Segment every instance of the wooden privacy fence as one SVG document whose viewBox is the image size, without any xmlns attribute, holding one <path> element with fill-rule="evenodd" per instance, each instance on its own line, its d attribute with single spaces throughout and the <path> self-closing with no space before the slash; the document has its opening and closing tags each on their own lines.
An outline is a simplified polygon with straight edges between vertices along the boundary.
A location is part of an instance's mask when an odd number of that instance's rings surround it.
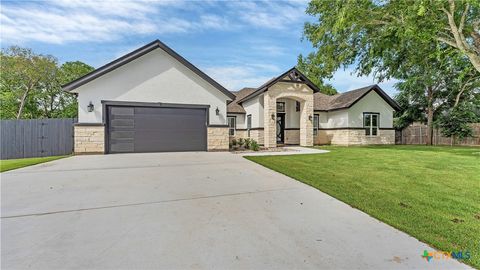
<svg viewBox="0 0 480 270">
<path fill-rule="evenodd" d="M 74 118 L 66 118 L 62 119 L 43 119 L 21 120 L 0 120 L 1 140 L 1 148 L 0 159 L 8 159 L 34 157 L 40 157 L 62 155 L 67 155 L 72 153 L 74 144 L 73 135 L 73 125 L 77 120 Z"/>
<path fill-rule="evenodd" d="M 480 123 L 471 124 L 473 131 L 473 136 L 459 140 L 457 137 L 456 141 L 453 137 L 447 137 L 443 136 L 440 129 L 433 129 L 433 145 L 453 145 L 476 146 L 480 146 Z M 420 124 L 413 124 L 400 131 L 396 131 L 396 144 L 426 144 L 427 138 L 427 126 Z"/>
</svg>

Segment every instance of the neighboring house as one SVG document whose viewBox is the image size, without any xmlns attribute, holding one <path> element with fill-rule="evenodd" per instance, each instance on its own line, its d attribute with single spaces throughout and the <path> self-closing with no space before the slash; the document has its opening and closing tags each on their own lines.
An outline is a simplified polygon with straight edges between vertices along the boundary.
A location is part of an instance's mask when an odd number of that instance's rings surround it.
<svg viewBox="0 0 480 270">
<path fill-rule="evenodd" d="M 64 85 L 62 89 L 78 94 L 78 122 L 75 126 L 75 153 L 112 153 L 135 152 L 188 151 L 226 150 L 233 138 L 253 138 L 266 147 L 275 147 L 279 144 L 299 144 L 303 146 L 326 143 L 341 144 L 394 144 L 393 112 L 399 106 L 376 85 L 333 96 L 327 96 L 320 93 L 317 87 L 295 68 L 257 88 L 245 88 L 233 94 L 160 41 L 156 40 L 76 80 Z"/>
</svg>

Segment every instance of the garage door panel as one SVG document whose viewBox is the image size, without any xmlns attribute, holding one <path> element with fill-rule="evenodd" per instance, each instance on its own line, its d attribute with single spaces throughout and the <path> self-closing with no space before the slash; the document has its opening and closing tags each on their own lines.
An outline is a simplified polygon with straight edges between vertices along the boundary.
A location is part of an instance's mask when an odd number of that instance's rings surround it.
<svg viewBox="0 0 480 270">
<path fill-rule="evenodd" d="M 174 136 L 177 134 L 172 134 L 172 136 L 165 136 L 161 138 L 157 137 L 154 137 L 150 135 L 145 137 L 142 133 L 142 135 L 137 135 L 135 138 L 135 143 L 139 140 L 143 141 L 140 143 L 148 145 L 152 145 L 158 143 L 159 138 L 161 141 L 162 139 L 162 143 L 167 145 L 170 144 L 176 144 L 180 141 L 187 141 L 191 144 L 199 143 L 197 144 L 199 144 L 203 142 L 205 138 L 205 136 L 196 136 L 182 135 Z M 189 143 L 185 143 L 181 142 L 182 146 L 183 144 L 187 145 Z M 137 145 L 141 145 L 142 144 L 137 144 Z"/>
<path fill-rule="evenodd" d="M 205 151 L 207 146 L 206 117 L 206 110 L 194 108 L 170 108 L 148 107 L 109 107 L 109 129 L 109 151 L 113 153 L 118 152 L 151 152 L 174 151 Z"/>
<path fill-rule="evenodd" d="M 117 139 L 128 139 L 133 140 L 133 139 L 135 135 L 135 131 L 112 131 L 110 135 L 110 138 L 114 140 Z"/>
<path fill-rule="evenodd" d="M 117 116 L 124 115 L 128 115 L 133 116 L 134 114 L 135 108 L 133 107 L 116 107 L 110 106 L 109 108 L 111 113 L 114 117 Z"/>
<path fill-rule="evenodd" d="M 130 152 L 134 152 L 134 143 L 132 142 L 120 142 L 116 141 L 118 142 L 113 142 L 110 147 L 110 151 L 114 153 L 120 153 L 124 152 L 126 153 Z"/>
<path fill-rule="evenodd" d="M 177 114 L 170 112 L 171 108 L 166 114 L 146 113 L 140 113 L 135 115 L 135 124 L 136 128 L 141 129 L 146 127 L 148 128 L 152 128 L 152 125 L 160 127 L 167 129 L 165 130 L 176 128 L 182 128 L 180 127 L 197 129 L 205 126 L 205 110 L 192 110 L 192 112 L 187 114 L 185 113 L 180 113 L 183 109 L 175 109 L 180 112 Z"/>
<path fill-rule="evenodd" d="M 116 127 L 117 128 L 123 127 L 128 128 L 133 128 L 134 126 L 134 120 L 133 118 L 131 119 L 112 119 L 111 122 L 112 126 Z"/>
</svg>

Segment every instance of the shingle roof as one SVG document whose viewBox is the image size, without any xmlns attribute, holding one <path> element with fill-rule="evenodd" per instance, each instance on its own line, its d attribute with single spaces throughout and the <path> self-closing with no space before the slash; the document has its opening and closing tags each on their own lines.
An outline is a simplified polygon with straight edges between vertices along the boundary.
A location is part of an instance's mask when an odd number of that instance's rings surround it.
<svg viewBox="0 0 480 270">
<path fill-rule="evenodd" d="M 319 92 L 318 93 L 314 93 L 314 110 L 317 110 L 326 111 L 329 109 L 331 100 L 334 99 L 334 96 L 327 95 Z"/>
<path fill-rule="evenodd" d="M 384 92 L 376 85 L 372 85 L 365 87 L 338 94 L 332 96 L 321 93 L 320 92 L 314 93 L 314 110 L 319 111 L 329 111 L 349 108 L 359 100 L 371 91 L 375 91 L 388 103 L 395 109 L 398 110 L 399 108 L 398 104 L 393 100 Z M 228 104 L 227 109 L 227 113 L 245 113 L 244 108 L 236 102 L 253 93 L 260 88 L 244 88 L 237 92 L 231 92 L 236 96 L 235 100 Z"/>
<path fill-rule="evenodd" d="M 319 110 L 326 111 L 339 109 L 346 108 L 350 107 L 353 103 L 369 91 L 370 91 L 373 86 L 374 85 L 365 87 L 342 93 L 340 93 L 330 96 L 324 94 L 318 95 L 320 93 L 314 93 L 314 109 Z"/>
<path fill-rule="evenodd" d="M 393 100 L 382 90 L 376 85 L 371 85 L 369 86 L 330 96 L 320 93 L 314 93 L 314 110 L 324 111 L 328 111 L 342 109 L 351 107 L 355 103 L 362 98 L 369 92 L 373 90 L 378 94 L 388 103 L 396 110 L 400 109 L 399 105 Z"/>
<path fill-rule="evenodd" d="M 243 107 L 237 103 L 240 100 L 250 94 L 257 90 L 255 89 L 257 88 L 244 88 L 236 92 L 232 92 L 236 97 L 234 100 L 227 105 L 227 113 L 240 113 L 244 114 L 246 113 Z"/>
</svg>

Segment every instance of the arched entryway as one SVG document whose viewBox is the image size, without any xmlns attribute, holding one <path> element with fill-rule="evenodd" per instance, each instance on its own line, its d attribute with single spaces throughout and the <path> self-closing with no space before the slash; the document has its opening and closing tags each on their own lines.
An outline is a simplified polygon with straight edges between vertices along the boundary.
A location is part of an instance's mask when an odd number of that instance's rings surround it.
<svg viewBox="0 0 480 270">
<path fill-rule="evenodd" d="M 269 88 L 264 95 L 264 143 L 265 147 L 275 147 L 280 144 L 285 144 L 287 123 L 288 119 L 292 125 L 298 116 L 298 143 L 302 146 L 313 146 L 313 92 L 309 87 L 304 84 L 289 82 L 278 82 Z M 279 112 L 277 108 L 281 110 L 282 102 L 285 102 L 284 112 Z M 292 129 L 292 137 L 296 133 Z M 295 109 L 295 113 L 291 112 Z M 283 136 L 283 138 L 278 138 Z"/>
</svg>

